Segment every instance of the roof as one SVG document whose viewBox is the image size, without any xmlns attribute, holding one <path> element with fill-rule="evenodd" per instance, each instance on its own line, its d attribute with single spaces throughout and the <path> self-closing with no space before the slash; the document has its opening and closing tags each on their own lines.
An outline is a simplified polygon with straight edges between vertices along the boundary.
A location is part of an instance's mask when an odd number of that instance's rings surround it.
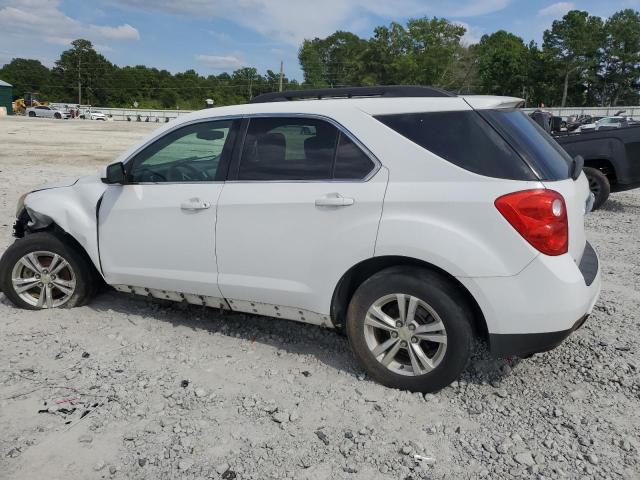
<svg viewBox="0 0 640 480">
<path fill-rule="evenodd" d="M 0 87 L 12 87 L 12 85 L 8 83 L 1 80 L 0 81 Z"/>
<path fill-rule="evenodd" d="M 187 122 L 198 119 L 256 114 L 312 114 L 331 117 L 339 114 L 357 110 L 373 115 L 465 110 L 476 109 L 507 108 L 514 108 L 520 105 L 524 100 L 513 97 L 490 96 L 476 96 L 388 98 L 384 97 L 370 98 L 348 98 L 316 100 L 283 101 L 243 104 L 204 109 L 180 116 L 172 125 Z"/>
<path fill-rule="evenodd" d="M 450 92 L 437 88 L 428 86 L 406 85 L 385 85 L 383 86 L 347 87 L 295 90 L 288 90 L 281 92 L 276 92 L 266 93 L 253 98 L 249 103 L 259 103 L 308 99 L 347 98 L 380 97 L 394 98 L 405 97 L 452 97 L 457 95 Z"/>
</svg>

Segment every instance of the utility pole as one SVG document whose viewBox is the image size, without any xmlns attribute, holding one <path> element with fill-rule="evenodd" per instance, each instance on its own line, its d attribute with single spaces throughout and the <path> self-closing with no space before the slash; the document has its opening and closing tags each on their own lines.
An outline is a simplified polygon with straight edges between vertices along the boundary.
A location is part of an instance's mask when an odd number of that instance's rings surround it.
<svg viewBox="0 0 640 480">
<path fill-rule="evenodd" d="M 282 92 L 283 90 L 283 62 L 281 59 L 280 65 L 279 84 L 279 92 Z"/>
<path fill-rule="evenodd" d="M 78 52 L 78 105 L 81 105 L 82 96 L 81 79 L 81 53 L 79 49 Z"/>
</svg>

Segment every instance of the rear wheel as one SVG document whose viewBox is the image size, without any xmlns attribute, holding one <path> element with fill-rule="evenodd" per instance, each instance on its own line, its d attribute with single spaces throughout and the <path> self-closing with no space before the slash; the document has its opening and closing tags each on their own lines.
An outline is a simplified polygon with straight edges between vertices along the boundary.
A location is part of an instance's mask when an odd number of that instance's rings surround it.
<svg viewBox="0 0 640 480">
<path fill-rule="evenodd" d="M 44 232 L 32 234 L 18 240 L 6 250 L 0 262 L 0 288 L 16 306 L 26 309 L 34 310 L 64 307 L 68 308 L 85 304 L 93 295 L 97 284 L 91 265 L 82 253 L 64 243 L 54 235 Z"/>
<path fill-rule="evenodd" d="M 356 358 L 373 379 L 387 386 L 411 391 L 430 392 L 438 390 L 449 384 L 459 376 L 470 357 L 473 341 L 471 310 L 455 284 L 440 274 L 424 269 L 409 267 L 394 267 L 375 274 L 358 288 L 351 301 L 347 315 L 347 334 Z"/>
<path fill-rule="evenodd" d="M 34 118 L 32 117 L 36 117 L 36 113 L 32 111 L 31 110 L 28 114 L 28 116 Z"/>
<path fill-rule="evenodd" d="M 601 171 L 595 168 L 589 167 L 585 167 L 583 170 L 589 182 L 589 187 L 595 198 L 593 208 L 593 210 L 596 210 L 602 206 L 608 198 L 610 194 L 610 183 L 606 175 Z"/>
</svg>

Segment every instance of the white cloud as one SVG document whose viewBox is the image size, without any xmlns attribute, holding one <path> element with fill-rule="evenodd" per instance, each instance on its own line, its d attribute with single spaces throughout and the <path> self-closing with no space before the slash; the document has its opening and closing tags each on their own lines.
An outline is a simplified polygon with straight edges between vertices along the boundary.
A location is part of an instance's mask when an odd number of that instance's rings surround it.
<svg viewBox="0 0 640 480">
<path fill-rule="evenodd" d="M 538 16 L 562 16 L 574 8 L 574 4 L 571 2 L 557 2 L 539 10 L 538 12 Z"/>
<path fill-rule="evenodd" d="M 233 70 L 241 68 L 248 65 L 236 56 L 230 55 L 225 56 L 211 55 L 197 55 L 196 60 L 203 65 L 216 70 Z"/>
<path fill-rule="evenodd" d="M 0 0 L 0 32 L 2 32 L 2 45 L 3 49 L 11 50 L 10 55 L 15 56 L 25 55 L 29 52 L 46 50 L 42 44 L 61 45 L 69 45 L 73 39 L 85 38 L 99 45 L 102 52 L 110 51 L 111 47 L 105 43 L 111 41 L 122 41 L 139 40 L 140 36 L 137 29 L 128 24 L 112 26 L 108 25 L 96 25 L 82 22 L 67 15 L 60 10 L 60 0 Z"/>
<path fill-rule="evenodd" d="M 478 1 L 468 2 L 462 5 L 457 8 L 453 8 L 452 12 L 447 14 L 447 16 L 460 17 L 472 17 L 484 15 L 498 11 L 499 11 L 505 8 L 509 5 L 511 0 L 476 0 Z"/>
<path fill-rule="evenodd" d="M 465 28 L 466 31 L 461 40 L 463 44 L 468 45 L 480 43 L 479 42 L 482 36 L 485 33 L 483 29 L 479 27 L 469 25 L 465 22 L 457 21 L 455 23 Z"/>
<path fill-rule="evenodd" d="M 162 11 L 166 13 L 187 15 L 198 18 L 221 18 L 250 29 L 278 41 L 297 46 L 306 38 L 322 37 L 332 33 L 338 29 L 347 29 L 358 19 L 357 25 L 364 25 L 367 17 L 373 15 L 386 18 L 397 18 L 399 13 L 404 17 L 428 15 L 455 17 L 472 17 L 486 14 L 501 10 L 507 6 L 511 0 L 443 0 L 439 1 L 405 0 L 328 0 L 313 2 L 294 0 L 194 0 L 112 0 L 125 7 L 134 7 L 150 11 Z"/>
<path fill-rule="evenodd" d="M 108 39 L 121 40 L 139 40 L 140 36 L 137 29 L 128 24 L 125 24 L 120 26 L 115 27 L 105 26 L 99 26 L 91 25 L 90 28 L 102 36 Z"/>
</svg>

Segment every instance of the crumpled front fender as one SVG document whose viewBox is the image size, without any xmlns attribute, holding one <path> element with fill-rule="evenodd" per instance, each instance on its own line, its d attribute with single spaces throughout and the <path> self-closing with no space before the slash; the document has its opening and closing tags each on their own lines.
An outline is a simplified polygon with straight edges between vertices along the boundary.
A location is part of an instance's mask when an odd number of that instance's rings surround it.
<svg viewBox="0 0 640 480">
<path fill-rule="evenodd" d="M 34 230 L 42 229 L 55 224 L 75 239 L 84 249 L 96 267 L 100 271 L 97 229 L 97 205 L 107 187 L 98 177 L 82 177 L 72 186 L 39 190 L 33 192 L 26 196 L 24 203 L 30 218 L 29 229 Z"/>
</svg>

